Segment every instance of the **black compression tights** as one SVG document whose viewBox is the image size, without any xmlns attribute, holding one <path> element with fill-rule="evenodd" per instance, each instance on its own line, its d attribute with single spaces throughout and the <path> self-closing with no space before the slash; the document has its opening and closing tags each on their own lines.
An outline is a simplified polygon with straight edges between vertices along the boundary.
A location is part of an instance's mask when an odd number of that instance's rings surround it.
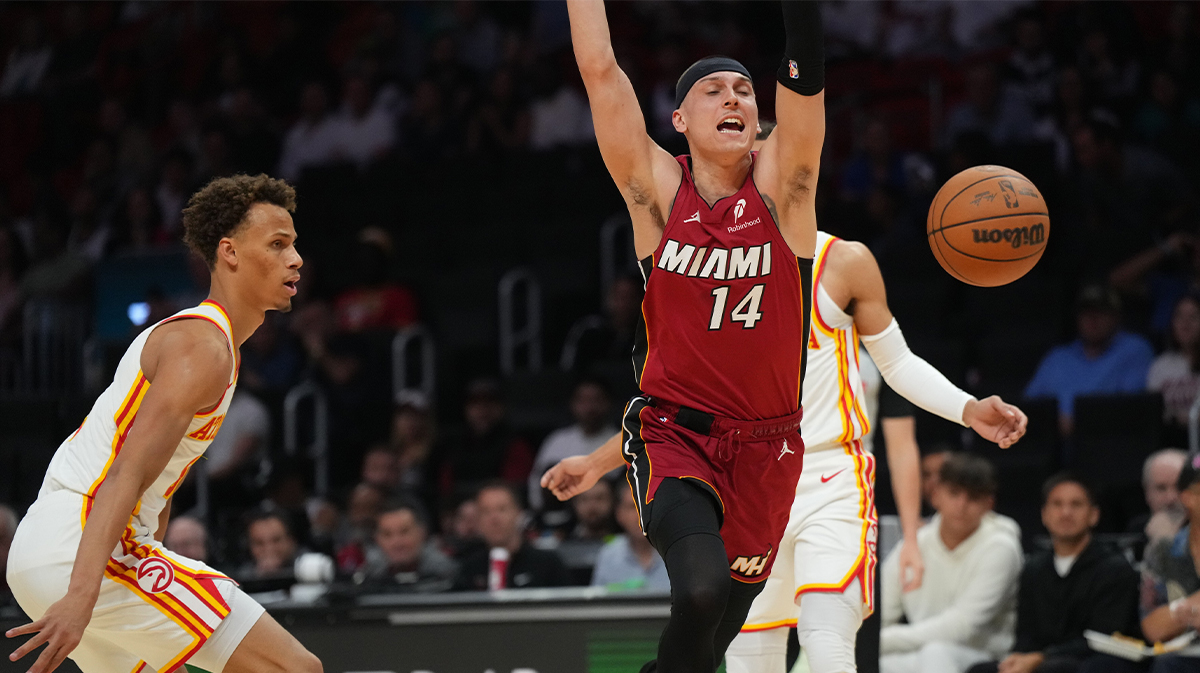
<svg viewBox="0 0 1200 673">
<path fill-rule="evenodd" d="M 660 640 L 657 660 L 643 668 L 643 672 L 672 673 L 712 673 L 722 661 L 725 651 L 742 626 L 754 598 L 762 588 L 762 584 L 744 584 L 731 578 L 725 548 L 721 537 L 718 507 L 710 495 L 698 487 L 678 479 L 665 479 L 658 488 L 650 510 L 649 538 L 663 556 L 671 583 L 672 601 L 671 615 Z"/>
</svg>

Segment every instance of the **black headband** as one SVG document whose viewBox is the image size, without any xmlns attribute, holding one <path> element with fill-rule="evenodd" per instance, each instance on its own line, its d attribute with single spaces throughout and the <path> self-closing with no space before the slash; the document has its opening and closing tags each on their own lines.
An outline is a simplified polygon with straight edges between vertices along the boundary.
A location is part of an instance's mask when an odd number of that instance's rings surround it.
<svg viewBox="0 0 1200 673">
<path fill-rule="evenodd" d="M 722 56 L 712 56 L 701 59 L 690 66 L 680 77 L 676 84 L 675 102 L 676 110 L 680 107 L 687 94 L 700 79 L 717 72 L 735 72 L 743 75 L 749 79 L 752 79 L 748 70 L 741 63 L 734 59 Z"/>
</svg>

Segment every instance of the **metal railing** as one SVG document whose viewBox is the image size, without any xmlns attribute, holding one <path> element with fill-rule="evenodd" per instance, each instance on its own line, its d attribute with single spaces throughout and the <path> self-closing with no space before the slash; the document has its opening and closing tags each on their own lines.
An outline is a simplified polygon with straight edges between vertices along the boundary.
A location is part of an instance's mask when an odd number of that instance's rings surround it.
<svg viewBox="0 0 1200 673">
<path fill-rule="evenodd" d="M 392 342 L 392 392 L 394 401 L 399 401 L 400 391 L 418 389 L 430 400 L 434 399 L 436 376 L 435 343 L 432 333 L 424 325 L 414 325 L 398 332 Z M 419 348 L 420 364 L 420 380 L 414 383 L 410 370 L 410 350 L 414 345 Z"/>
<path fill-rule="evenodd" d="M 324 391 L 312 381 L 305 381 L 290 389 L 284 399 L 284 451 L 289 456 L 295 457 L 299 451 L 300 422 L 299 409 L 302 402 L 311 398 L 312 410 L 312 442 L 308 448 L 308 456 L 314 460 L 315 474 L 315 493 L 323 497 L 329 493 L 329 421 L 328 402 Z"/>
<path fill-rule="evenodd" d="M 84 345 L 87 339 L 90 325 L 88 307 L 51 301 L 30 301 L 24 306 L 21 346 L 20 353 L 9 353 L 0 360 L 0 389 L 7 393 L 59 394 L 78 390 L 83 382 Z"/>
<path fill-rule="evenodd" d="M 600 315 L 589 315 L 581 318 L 572 325 L 566 337 L 560 359 L 560 369 L 567 371 L 573 370 L 578 356 L 579 343 L 587 332 L 604 328 L 605 320 Z"/>
<path fill-rule="evenodd" d="M 524 346 L 527 352 L 527 370 L 534 372 L 540 371 L 542 362 L 542 296 L 540 283 L 529 268 L 518 268 L 508 272 L 500 279 L 498 288 L 499 302 L 499 339 L 501 371 L 506 375 L 514 372 L 517 367 L 517 352 Z M 518 311 L 524 314 L 524 325 L 518 326 L 519 318 Z"/>
</svg>

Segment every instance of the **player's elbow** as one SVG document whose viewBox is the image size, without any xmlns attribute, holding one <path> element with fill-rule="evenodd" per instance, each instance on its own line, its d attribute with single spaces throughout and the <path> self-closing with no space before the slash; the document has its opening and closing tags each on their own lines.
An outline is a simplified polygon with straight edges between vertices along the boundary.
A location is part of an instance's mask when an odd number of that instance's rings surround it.
<svg viewBox="0 0 1200 673">
<path fill-rule="evenodd" d="M 618 76 L 619 68 L 614 54 L 610 48 L 597 53 L 587 54 L 576 53 L 576 58 L 581 77 L 586 86 L 590 87 L 612 81 Z"/>
</svg>

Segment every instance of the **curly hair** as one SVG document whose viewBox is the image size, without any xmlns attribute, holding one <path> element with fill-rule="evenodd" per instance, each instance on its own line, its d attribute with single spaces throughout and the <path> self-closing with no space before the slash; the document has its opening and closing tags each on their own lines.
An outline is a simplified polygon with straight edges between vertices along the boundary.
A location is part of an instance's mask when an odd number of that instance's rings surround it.
<svg viewBox="0 0 1200 673">
<path fill-rule="evenodd" d="M 242 223 L 251 207 L 257 203 L 267 203 L 279 206 L 293 213 L 295 209 L 296 195 L 293 187 L 283 180 L 260 174 L 252 176 L 240 174 L 234 176 L 216 178 L 192 195 L 183 211 L 184 240 L 189 248 L 204 258 L 210 270 L 215 267 L 217 245 L 221 239 L 232 234 Z"/>
</svg>

